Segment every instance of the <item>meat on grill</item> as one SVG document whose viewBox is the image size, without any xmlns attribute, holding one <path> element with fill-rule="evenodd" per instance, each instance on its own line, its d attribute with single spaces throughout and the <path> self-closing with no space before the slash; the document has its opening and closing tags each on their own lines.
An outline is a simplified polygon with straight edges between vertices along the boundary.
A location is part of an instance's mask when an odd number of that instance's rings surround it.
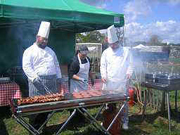
<svg viewBox="0 0 180 135">
<path fill-rule="evenodd" d="M 51 94 L 38 96 L 23 98 L 17 100 L 17 104 L 20 105 L 26 104 L 41 103 L 48 102 L 59 101 L 64 100 L 66 99 L 64 95 L 61 93 L 62 94 L 57 93 L 55 94 Z M 88 91 L 73 92 L 72 94 L 72 98 L 76 99 L 89 98 L 93 97 L 102 96 L 104 92 L 101 90 L 86 90 Z"/>
<path fill-rule="evenodd" d="M 102 90 L 87 90 L 87 91 L 73 92 L 73 96 L 75 99 L 84 98 L 88 98 L 97 96 L 101 96 L 102 94 Z"/>
<path fill-rule="evenodd" d="M 59 101 L 64 99 L 64 96 L 61 94 L 57 93 L 55 94 L 42 95 L 38 96 L 30 97 L 18 99 L 17 102 L 18 105 L 28 104 L 37 103 L 42 103 L 46 102 Z"/>
</svg>

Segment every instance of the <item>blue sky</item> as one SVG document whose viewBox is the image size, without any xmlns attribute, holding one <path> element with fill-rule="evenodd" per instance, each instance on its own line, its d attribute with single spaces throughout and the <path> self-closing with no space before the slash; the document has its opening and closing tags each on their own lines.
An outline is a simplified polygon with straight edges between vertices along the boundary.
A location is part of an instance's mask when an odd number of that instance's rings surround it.
<svg viewBox="0 0 180 135">
<path fill-rule="evenodd" d="M 81 0 L 87 3 L 95 6 L 101 8 L 115 12 L 124 14 L 126 18 L 126 22 L 125 29 L 126 27 L 125 35 L 127 39 L 132 42 L 137 41 L 148 41 L 151 36 L 153 35 L 157 35 L 161 38 L 162 42 L 179 43 L 180 43 L 180 0 Z"/>
</svg>

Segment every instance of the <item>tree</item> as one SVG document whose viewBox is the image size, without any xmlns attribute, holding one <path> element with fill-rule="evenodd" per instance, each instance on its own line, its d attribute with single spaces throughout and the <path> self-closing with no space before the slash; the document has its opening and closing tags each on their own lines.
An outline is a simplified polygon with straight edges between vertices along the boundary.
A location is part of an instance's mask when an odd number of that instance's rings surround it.
<svg viewBox="0 0 180 135">
<path fill-rule="evenodd" d="M 152 35 L 150 38 L 149 42 L 148 43 L 149 45 L 154 46 L 161 45 L 162 41 L 160 37 L 157 35 Z"/>
<path fill-rule="evenodd" d="M 76 34 L 76 42 L 79 43 L 83 43 L 87 42 L 92 43 L 102 43 L 104 41 L 105 37 L 105 35 L 100 33 L 100 32 L 95 30 L 95 31 L 88 32 L 81 34 L 82 33 Z"/>
</svg>

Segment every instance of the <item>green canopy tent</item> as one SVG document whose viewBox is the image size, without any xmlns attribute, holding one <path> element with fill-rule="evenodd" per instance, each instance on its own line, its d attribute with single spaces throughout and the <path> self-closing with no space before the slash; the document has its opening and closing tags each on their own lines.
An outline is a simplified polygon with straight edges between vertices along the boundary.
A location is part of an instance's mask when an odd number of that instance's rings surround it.
<svg viewBox="0 0 180 135">
<path fill-rule="evenodd" d="M 6 75 L 6 72 L 13 67 L 17 66 L 20 67 L 22 66 L 22 56 L 25 49 L 31 45 L 32 45 L 35 40 L 39 25 L 42 20 L 51 22 L 51 28 L 48 45 L 55 51 L 60 62 L 60 64 L 68 64 L 73 56 L 75 51 L 75 38 L 76 33 L 91 31 L 96 30 L 105 29 L 113 24 L 118 27 L 124 26 L 124 14 L 119 14 L 94 7 L 86 4 L 78 0 L 0 0 L 0 66 L 0 75 Z"/>
<path fill-rule="evenodd" d="M 123 14 L 117 14 L 113 12 L 107 11 L 100 9 L 94 7 L 81 2 L 78 0 L 24 0 L 0 0 L 0 17 L 1 21 L 0 26 L 14 25 L 21 24 L 28 24 L 28 22 L 33 23 L 31 22 L 42 20 L 48 20 L 52 22 L 52 27 L 55 28 L 60 28 L 66 30 L 72 31 L 77 33 L 78 32 L 91 31 L 93 30 L 104 29 L 113 24 L 119 27 L 123 26 L 124 24 L 124 18 Z"/>
</svg>

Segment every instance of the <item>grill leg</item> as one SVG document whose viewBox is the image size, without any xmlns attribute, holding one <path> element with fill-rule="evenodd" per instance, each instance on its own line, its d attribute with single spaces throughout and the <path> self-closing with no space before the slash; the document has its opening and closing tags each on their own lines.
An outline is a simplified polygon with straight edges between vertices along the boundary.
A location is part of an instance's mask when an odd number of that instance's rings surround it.
<svg viewBox="0 0 180 135">
<path fill-rule="evenodd" d="M 74 110 L 71 115 L 70 115 L 66 121 L 57 132 L 56 135 L 59 135 L 63 129 L 71 119 L 75 114 L 76 113 L 76 109 L 74 109 Z"/>
<path fill-rule="evenodd" d="M 127 101 L 125 101 L 125 102 L 121 107 L 116 115 L 112 121 L 107 129 L 108 132 L 109 130 L 112 126 L 117 118 L 118 118 L 119 114 L 120 114 L 127 103 Z"/>
<path fill-rule="evenodd" d="M 38 130 L 39 131 L 41 131 L 45 125 L 50 119 L 54 114 L 56 111 L 52 111 L 54 112 L 50 113 L 45 121 Z"/>
<path fill-rule="evenodd" d="M 31 125 L 26 122 L 22 117 L 18 117 L 14 115 L 13 116 L 18 123 L 20 124 L 27 130 L 34 135 L 37 135 L 41 133 L 37 130 Z"/>
<path fill-rule="evenodd" d="M 98 129 L 99 129 L 103 132 L 108 135 L 110 135 L 110 134 L 104 127 L 100 125 L 96 119 L 89 113 L 88 112 L 85 108 L 81 108 L 84 112 L 85 113 L 87 114 L 89 118 L 87 118 L 87 115 L 86 117 L 80 109 L 77 110 L 80 112 L 89 120 L 91 121 L 89 122 L 94 122 L 92 124 Z M 95 122 L 97 125 L 96 127 L 94 124 Z"/>
<path fill-rule="evenodd" d="M 100 114 L 102 110 L 105 106 L 105 104 L 103 104 L 100 108 L 98 112 L 95 117 L 96 120 L 99 114 Z"/>
</svg>

